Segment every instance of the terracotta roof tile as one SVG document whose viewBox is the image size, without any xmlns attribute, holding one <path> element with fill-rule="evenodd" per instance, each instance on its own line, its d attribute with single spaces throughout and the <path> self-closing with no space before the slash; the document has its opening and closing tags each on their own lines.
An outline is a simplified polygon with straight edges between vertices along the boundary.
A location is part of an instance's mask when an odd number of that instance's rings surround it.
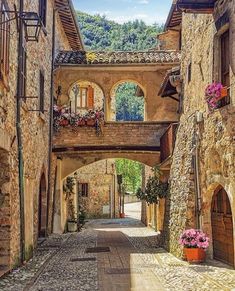
<svg viewBox="0 0 235 291">
<path fill-rule="evenodd" d="M 96 64 L 100 65 L 111 64 L 144 64 L 148 63 L 153 64 L 161 63 L 159 64 L 168 63 L 179 63 L 180 61 L 181 55 L 179 51 L 159 51 L 154 51 L 126 52 L 122 51 L 108 52 L 100 51 L 93 52 L 77 51 L 61 51 L 57 56 L 55 61 L 56 65 L 70 64 L 75 65 L 89 65 Z"/>
</svg>

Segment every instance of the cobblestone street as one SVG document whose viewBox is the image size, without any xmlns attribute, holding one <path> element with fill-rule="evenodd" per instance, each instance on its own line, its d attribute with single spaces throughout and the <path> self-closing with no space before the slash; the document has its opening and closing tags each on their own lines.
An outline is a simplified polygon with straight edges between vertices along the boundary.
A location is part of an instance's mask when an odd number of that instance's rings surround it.
<svg viewBox="0 0 235 291">
<path fill-rule="evenodd" d="M 134 218 L 127 218 L 120 220 L 94 220 L 87 223 L 84 230 L 80 233 L 51 236 L 39 246 L 33 259 L 23 267 L 14 271 L 0 280 L 0 290 L 4 291 L 37 290 L 87 290 L 113 291 L 164 290 L 231 290 L 235 287 L 235 271 L 218 262 L 210 261 L 201 265 L 191 265 L 176 258 L 162 249 L 157 247 L 157 233 L 147 228 Z"/>
</svg>

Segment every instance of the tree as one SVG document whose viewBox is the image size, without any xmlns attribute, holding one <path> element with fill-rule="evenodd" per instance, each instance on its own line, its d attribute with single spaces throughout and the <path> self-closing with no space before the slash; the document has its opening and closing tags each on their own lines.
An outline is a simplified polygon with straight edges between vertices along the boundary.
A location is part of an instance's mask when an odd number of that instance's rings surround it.
<svg viewBox="0 0 235 291">
<path fill-rule="evenodd" d="M 123 178 L 123 184 L 125 188 L 125 191 L 136 193 L 137 189 L 141 186 L 142 180 L 142 169 L 143 165 L 140 163 L 135 161 L 124 159 L 117 159 L 115 163 L 116 167 L 117 174 L 122 174 Z"/>
<path fill-rule="evenodd" d="M 77 13 L 78 17 L 78 21 L 81 29 L 82 34 L 84 35 L 84 42 L 87 50 L 121 50 L 125 51 L 130 50 L 134 51 L 137 50 L 146 50 L 156 48 L 157 42 L 156 35 L 163 31 L 163 25 L 156 24 L 152 25 L 146 25 L 143 21 L 139 20 L 130 21 L 121 25 L 112 21 L 106 19 L 106 17 L 98 14 L 94 16 L 78 11 Z"/>
</svg>

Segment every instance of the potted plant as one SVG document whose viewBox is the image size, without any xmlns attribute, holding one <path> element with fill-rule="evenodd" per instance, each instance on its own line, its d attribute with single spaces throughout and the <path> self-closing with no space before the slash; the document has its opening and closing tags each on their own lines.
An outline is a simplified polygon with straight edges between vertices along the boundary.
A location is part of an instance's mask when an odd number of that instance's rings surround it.
<svg viewBox="0 0 235 291">
<path fill-rule="evenodd" d="M 74 200 L 74 188 L 75 184 L 74 177 L 67 177 L 66 182 L 63 188 L 65 195 L 65 200 L 67 200 L 68 219 L 67 220 L 67 228 L 68 232 L 76 232 L 77 230 L 77 221 L 75 213 Z"/>
<path fill-rule="evenodd" d="M 208 85 L 205 90 L 205 98 L 208 104 L 209 109 L 212 110 L 218 108 L 218 103 L 219 101 L 227 96 L 228 96 L 228 88 L 223 86 L 222 84 L 217 82 L 213 82 L 213 83 Z"/>
<path fill-rule="evenodd" d="M 73 202 L 73 200 L 71 199 L 69 199 L 68 204 L 68 217 L 67 224 L 68 232 L 76 232 L 78 229 L 77 225 L 77 221 L 74 209 L 75 208 Z"/>
<path fill-rule="evenodd" d="M 206 256 L 205 251 L 209 246 L 209 239 L 208 237 L 203 231 L 195 229 L 189 229 L 184 231 L 182 235 L 181 234 L 179 242 L 184 248 L 184 254 L 188 262 L 199 263 L 204 261 Z"/>
</svg>

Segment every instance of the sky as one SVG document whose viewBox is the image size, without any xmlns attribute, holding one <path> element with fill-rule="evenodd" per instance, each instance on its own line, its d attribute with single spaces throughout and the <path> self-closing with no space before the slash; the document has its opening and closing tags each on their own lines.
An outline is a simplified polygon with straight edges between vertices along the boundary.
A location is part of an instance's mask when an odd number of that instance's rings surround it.
<svg viewBox="0 0 235 291">
<path fill-rule="evenodd" d="M 73 0 L 74 5 L 76 9 L 93 15 L 98 14 L 105 15 L 108 19 L 113 20 L 119 23 L 123 23 L 132 20 L 137 19 L 145 21 L 147 24 L 160 23 L 165 23 L 168 14 L 173 0 Z"/>
</svg>

